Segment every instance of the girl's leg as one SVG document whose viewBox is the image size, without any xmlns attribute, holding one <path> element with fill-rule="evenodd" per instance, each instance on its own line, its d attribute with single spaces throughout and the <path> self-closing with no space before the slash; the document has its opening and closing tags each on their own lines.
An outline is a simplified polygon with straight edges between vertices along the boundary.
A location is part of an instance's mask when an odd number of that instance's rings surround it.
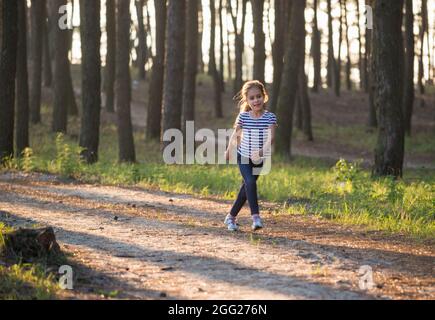
<svg viewBox="0 0 435 320">
<path fill-rule="evenodd" d="M 246 195 L 245 186 L 244 182 L 243 182 L 239 191 L 237 198 L 234 203 L 232 207 L 230 212 L 231 216 L 236 217 L 245 203 L 246 203 L 247 198 Z"/>
<path fill-rule="evenodd" d="M 258 200 L 257 193 L 257 186 L 256 182 L 259 176 L 257 175 L 253 175 L 253 166 L 251 162 L 248 164 L 239 164 L 240 171 L 242 175 L 244 180 L 245 198 L 247 198 L 251 211 L 251 215 L 259 214 Z"/>
</svg>

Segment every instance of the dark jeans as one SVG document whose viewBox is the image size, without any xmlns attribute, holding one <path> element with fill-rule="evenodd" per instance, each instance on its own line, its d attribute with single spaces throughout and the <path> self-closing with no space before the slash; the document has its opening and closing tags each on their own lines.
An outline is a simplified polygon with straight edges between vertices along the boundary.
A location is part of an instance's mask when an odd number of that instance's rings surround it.
<svg viewBox="0 0 435 320">
<path fill-rule="evenodd" d="M 249 158 L 249 162 L 247 158 L 243 157 L 243 164 L 242 161 L 242 157 L 238 152 L 237 157 L 237 161 L 243 180 L 241 187 L 236 200 L 233 205 L 230 212 L 232 216 L 236 217 L 247 200 L 249 204 L 251 212 L 251 215 L 259 214 L 258 198 L 257 193 L 257 186 L 256 182 L 259 176 L 253 174 L 253 168 L 262 167 L 263 163 L 255 164 Z"/>
</svg>

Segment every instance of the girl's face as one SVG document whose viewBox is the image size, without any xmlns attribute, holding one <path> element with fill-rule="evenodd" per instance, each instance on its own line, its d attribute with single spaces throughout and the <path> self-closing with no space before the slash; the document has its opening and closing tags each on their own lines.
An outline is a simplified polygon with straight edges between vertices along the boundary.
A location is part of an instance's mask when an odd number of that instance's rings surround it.
<svg viewBox="0 0 435 320">
<path fill-rule="evenodd" d="M 256 87 L 252 87 L 254 88 L 249 89 L 247 93 L 247 101 L 249 105 L 254 112 L 259 112 L 263 111 L 264 107 L 264 97 L 261 90 Z"/>
</svg>

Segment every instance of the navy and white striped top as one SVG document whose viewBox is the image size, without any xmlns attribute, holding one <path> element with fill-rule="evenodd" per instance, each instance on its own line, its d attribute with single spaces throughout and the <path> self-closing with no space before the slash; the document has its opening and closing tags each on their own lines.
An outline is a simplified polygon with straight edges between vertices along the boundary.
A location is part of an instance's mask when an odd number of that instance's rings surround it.
<svg viewBox="0 0 435 320">
<path fill-rule="evenodd" d="M 236 121 L 236 125 L 242 127 L 242 138 L 241 143 L 238 149 L 238 153 L 245 157 L 251 157 L 252 153 L 259 150 L 263 147 L 267 140 L 269 128 L 273 125 L 277 125 L 277 120 L 275 114 L 266 110 L 260 118 L 253 118 L 249 112 L 241 112 L 238 116 Z M 263 157 L 270 156 L 270 151 L 264 154 Z"/>
</svg>

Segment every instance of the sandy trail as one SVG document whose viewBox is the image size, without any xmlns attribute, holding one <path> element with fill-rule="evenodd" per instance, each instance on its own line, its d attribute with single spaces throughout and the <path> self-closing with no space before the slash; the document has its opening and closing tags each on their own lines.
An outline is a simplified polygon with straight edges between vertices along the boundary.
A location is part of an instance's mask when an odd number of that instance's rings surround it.
<svg viewBox="0 0 435 320">
<path fill-rule="evenodd" d="M 245 207 L 241 213 L 241 232 L 229 233 L 224 227 L 222 221 L 231 204 L 229 202 L 134 188 L 111 187 L 67 182 L 50 175 L 33 174 L 3 173 L 0 177 L 0 221 L 17 226 L 36 224 L 53 226 L 58 240 L 64 250 L 73 254 L 77 264 L 75 290 L 68 292 L 67 298 L 93 298 L 100 292 L 119 291 L 116 298 L 159 299 L 405 299 L 411 298 L 435 299 L 434 265 L 435 253 L 433 243 L 416 243 L 399 236 L 387 236 L 377 232 L 367 232 L 361 228 L 341 226 L 316 217 L 295 215 L 289 216 L 275 215 L 269 204 L 262 203 L 266 228 L 256 233 L 250 231 L 249 213 Z M 371 290 L 360 290 L 358 269 L 365 264 L 372 268 L 375 287 Z"/>
</svg>

